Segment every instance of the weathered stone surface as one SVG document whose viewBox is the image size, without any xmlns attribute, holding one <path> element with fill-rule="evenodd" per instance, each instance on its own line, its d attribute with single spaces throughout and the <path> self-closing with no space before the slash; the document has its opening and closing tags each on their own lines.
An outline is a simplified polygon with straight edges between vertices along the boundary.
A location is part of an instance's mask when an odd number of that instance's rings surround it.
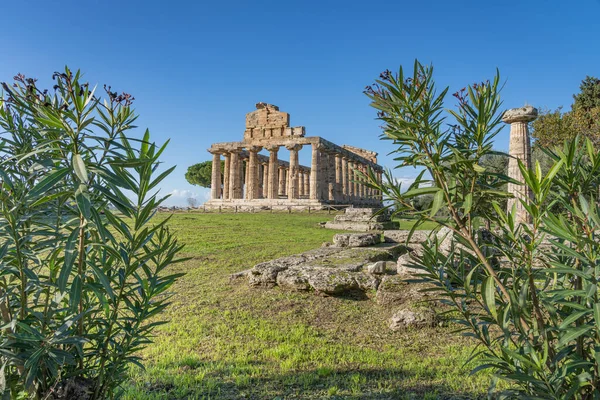
<svg viewBox="0 0 600 400">
<path fill-rule="evenodd" d="M 409 230 L 385 230 L 383 233 L 384 237 L 384 241 L 387 243 L 406 243 L 410 232 Z M 415 231 L 410 239 L 409 243 L 422 243 L 426 241 L 431 231 Z"/>
<path fill-rule="evenodd" d="M 375 215 L 379 209 L 375 208 L 351 207 L 344 210 L 344 214 L 338 215 L 335 216 L 334 221 L 330 221 L 325 224 L 325 227 L 330 229 L 349 230 L 362 232 L 398 228 L 398 222 L 391 221 L 388 214 L 381 214 Z M 347 184 L 348 188 L 353 186 Z"/>
<path fill-rule="evenodd" d="M 248 279 L 252 273 L 252 269 L 248 269 L 243 271 L 235 273 L 230 275 L 230 282 L 237 281 L 235 280 L 242 279 Z"/>
<path fill-rule="evenodd" d="M 422 273 L 423 271 L 413 266 L 415 263 L 414 257 L 421 254 L 422 248 L 419 246 L 413 251 L 408 252 L 400 256 L 397 261 L 397 273 L 400 275 L 411 275 L 417 273 Z"/>
<path fill-rule="evenodd" d="M 394 331 L 398 331 L 410 328 L 419 328 L 435 326 L 436 320 L 436 313 L 430 308 L 422 306 L 405 306 L 396 311 L 389 321 L 389 328 Z"/>
<path fill-rule="evenodd" d="M 374 291 L 378 289 L 381 280 L 379 276 L 361 273 L 355 275 L 355 279 L 358 285 L 359 289 L 366 291 Z"/>
<path fill-rule="evenodd" d="M 278 286 L 285 288 L 294 290 L 301 291 L 309 290 L 311 287 L 308 280 L 308 276 L 311 271 L 304 270 L 300 268 L 289 268 L 289 269 L 281 271 L 277 274 L 276 281 Z"/>
<path fill-rule="evenodd" d="M 387 269 L 387 265 L 386 261 L 379 261 L 377 262 L 366 266 L 367 272 L 371 274 L 385 274 Z"/>
<path fill-rule="evenodd" d="M 532 121 L 536 119 L 538 115 L 538 110 L 530 105 L 527 105 L 523 107 L 510 109 L 506 110 L 502 116 L 502 121 L 506 123 L 523 122 L 528 122 Z"/>
<path fill-rule="evenodd" d="M 365 233 L 363 234 L 336 234 L 333 238 L 333 242 L 336 247 L 365 247 L 374 245 L 380 243 L 381 239 L 381 235 L 372 233 Z"/>
<path fill-rule="evenodd" d="M 357 281 L 351 273 L 347 272 L 330 269 L 323 269 L 321 270 L 317 270 L 310 274 L 308 281 L 311 287 L 318 292 L 331 295 L 336 295 L 359 288 Z"/>
</svg>

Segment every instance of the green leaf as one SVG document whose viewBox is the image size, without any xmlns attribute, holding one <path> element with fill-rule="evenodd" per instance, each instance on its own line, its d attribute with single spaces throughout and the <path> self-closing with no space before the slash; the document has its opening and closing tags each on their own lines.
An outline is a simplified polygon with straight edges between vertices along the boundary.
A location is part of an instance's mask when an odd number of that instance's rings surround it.
<svg viewBox="0 0 600 400">
<path fill-rule="evenodd" d="M 87 192 L 87 188 L 85 185 L 81 184 L 75 194 L 77 205 L 79 210 L 86 220 L 91 220 L 91 203 L 89 195 Z"/>
<path fill-rule="evenodd" d="M 465 197 L 463 204 L 464 212 L 465 214 L 469 214 L 470 212 L 471 211 L 473 198 L 472 193 L 468 193 Z"/>
<path fill-rule="evenodd" d="M 442 206 L 443 205 L 444 197 L 444 193 L 441 189 L 439 190 L 438 190 L 434 196 L 433 201 L 431 208 L 430 215 L 431 217 L 435 217 L 435 216 Z"/>
<path fill-rule="evenodd" d="M 66 177 L 69 172 L 69 168 L 64 167 L 57 170 L 48 175 L 39 182 L 29 191 L 28 196 L 30 198 L 34 198 L 51 190 L 57 183 L 62 181 Z"/>
<path fill-rule="evenodd" d="M 111 286 L 110 281 L 104 272 L 96 265 L 92 263 L 90 265 L 94 273 L 94 274 L 98 279 L 111 299 L 115 298 L 114 297 L 114 294 Z"/>
<path fill-rule="evenodd" d="M 65 291 L 67 286 L 68 280 L 70 276 L 77 254 L 76 249 L 76 245 L 79 234 L 79 228 L 75 228 L 71 233 L 68 238 L 65 246 L 64 261 L 62 268 L 61 268 L 57 283 L 58 286 L 61 292 Z"/>
<path fill-rule="evenodd" d="M 88 175 L 84 160 L 80 154 L 75 154 L 74 153 L 72 162 L 74 170 L 77 176 L 82 183 L 87 184 L 88 182 Z"/>
<path fill-rule="evenodd" d="M 495 282 L 493 276 L 488 276 L 484 281 L 482 285 L 481 293 L 483 298 L 484 303 L 487 307 L 495 319 L 497 318 L 497 313 L 495 297 Z"/>
<path fill-rule="evenodd" d="M 560 337 L 558 344 L 558 346 L 564 346 L 571 341 L 575 340 L 586 333 L 594 327 L 587 325 L 582 326 L 578 327 L 567 330 L 565 334 Z"/>
</svg>

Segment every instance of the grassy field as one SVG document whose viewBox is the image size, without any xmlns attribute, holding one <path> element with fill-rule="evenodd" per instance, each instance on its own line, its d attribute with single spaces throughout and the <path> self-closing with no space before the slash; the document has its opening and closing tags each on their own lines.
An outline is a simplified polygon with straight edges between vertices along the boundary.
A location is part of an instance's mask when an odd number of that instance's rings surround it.
<svg viewBox="0 0 600 400">
<path fill-rule="evenodd" d="M 184 252 L 193 259 L 172 268 L 187 273 L 173 287 L 173 302 L 164 315 L 171 322 L 160 327 L 154 344 L 142 353 L 147 370 L 133 369 L 125 399 L 399 399 L 475 398 L 484 395 L 489 377 L 484 375 L 468 376 L 470 368 L 463 365 L 469 357 L 473 344 L 451 332 L 452 328 L 425 329 L 399 333 L 390 332 L 386 323 L 393 310 L 379 306 L 374 301 L 318 296 L 312 293 L 294 293 L 273 289 L 255 289 L 241 283 L 230 285 L 228 275 L 251 267 L 259 262 L 312 249 L 331 239 L 335 232 L 319 228 L 318 223 L 334 217 L 326 214 L 222 214 L 178 213 L 169 224 L 186 246 Z"/>
</svg>

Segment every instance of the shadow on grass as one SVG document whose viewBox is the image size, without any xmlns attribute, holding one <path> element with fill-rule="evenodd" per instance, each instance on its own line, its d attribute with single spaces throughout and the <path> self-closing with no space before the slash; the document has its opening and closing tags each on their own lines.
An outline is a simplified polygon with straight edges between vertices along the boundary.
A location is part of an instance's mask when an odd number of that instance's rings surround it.
<svg viewBox="0 0 600 400">
<path fill-rule="evenodd" d="M 330 399 L 373 400 L 396 399 L 482 399 L 486 397 L 481 393 L 453 392 L 447 385 L 430 383 L 440 379 L 431 372 L 423 372 L 417 376 L 400 369 L 336 369 L 324 367 L 312 370 L 273 374 L 258 377 L 243 373 L 244 368 L 233 364 L 206 373 L 203 378 L 190 384 L 180 385 L 175 381 L 158 380 L 143 387 L 137 386 L 134 392 L 144 398 L 144 394 L 157 396 L 161 399 L 222 399 L 226 400 L 241 399 Z M 182 373 L 191 372 L 189 368 Z M 210 368 L 211 363 L 205 364 Z"/>
</svg>

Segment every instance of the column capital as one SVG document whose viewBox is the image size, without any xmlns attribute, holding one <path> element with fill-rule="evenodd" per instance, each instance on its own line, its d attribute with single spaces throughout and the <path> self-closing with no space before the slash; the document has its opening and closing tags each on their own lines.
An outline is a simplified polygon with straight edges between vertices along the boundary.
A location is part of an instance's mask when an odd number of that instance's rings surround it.
<svg viewBox="0 0 600 400">
<path fill-rule="evenodd" d="M 279 145 L 270 144 L 263 147 L 270 152 L 278 151 L 281 146 Z"/>
<path fill-rule="evenodd" d="M 261 146 L 252 145 L 247 147 L 247 150 L 250 152 L 256 153 L 262 150 L 262 146 Z"/>
<path fill-rule="evenodd" d="M 233 148 L 227 151 L 232 154 L 234 153 L 239 155 L 243 150 L 243 148 L 241 147 L 235 147 L 237 148 Z"/>
<path fill-rule="evenodd" d="M 301 144 L 289 144 L 285 146 L 287 150 L 292 151 L 298 151 L 302 149 L 303 145 Z"/>
<path fill-rule="evenodd" d="M 538 109 L 528 105 L 520 108 L 515 108 L 506 110 L 502 116 L 502 121 L 508 124 L 511 124 L 517 122 L 528 122 L 532 121 L 536 119 L 538 115 Z"/>
</svg>

